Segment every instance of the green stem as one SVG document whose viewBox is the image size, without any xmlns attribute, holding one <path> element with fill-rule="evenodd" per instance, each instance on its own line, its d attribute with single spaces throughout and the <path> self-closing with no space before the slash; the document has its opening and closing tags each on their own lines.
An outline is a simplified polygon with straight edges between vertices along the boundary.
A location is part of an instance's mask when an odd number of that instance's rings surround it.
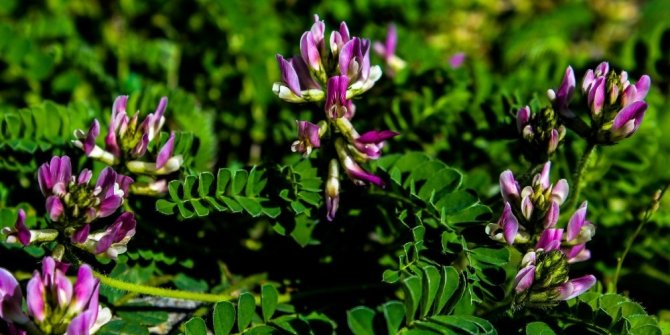
<svg viewBox="0 0 670 335">
<path fill-rule="evenodd" d="M 612 280 L 610 285 L 608 285 L 608 292 L 613 293 L 617 291 L 617 287 L 618 281 L 624 260 L 627 255 L 632 247 L 634 242 L 637 237 L 641 232 L 644 226 L 651 218 L 658 208 L 660 201 L 665 193 L 670 184 L 668 184 L 658 191 L 653 200 L 651 205 L 645 212 L 644 216 L 637 227 L 634 233 L 630 237 L 627 242 L 624 250 L 620 257 L 617 258 L 617 264 L 614 276 Z"/>
<path fill-rule="evenodd" d="M 588 162 L 597 145 L 596 143 L 589 141 L 575 171 L 573 182 L 573 186 L 571 191 L 571 195 L 567 204 L 566 208 L 571 209 L 575 207 L 575 205 L 579 199 L 580 192 L 583 185 L 583 176 Z"/>
<path fill-rule="evenodd" d="M 196 292 L 168 289 L 132 283 L 108 277 L 98 272 L 94 272 L 95 277 L 99 279 L 102 284 L 125 291 L 155 296 L 204 302 L 209 303 L 215 303 L 221 301 L 228 301 L 236 299 L 236 296 L 229 294 L 217 294 Z M 289 295 L 283 295 L 279 297 L 279 303 L 287 303 L 291 299 Z M 256 298 L 257 302 L 261 299 Z"/>
</svg>

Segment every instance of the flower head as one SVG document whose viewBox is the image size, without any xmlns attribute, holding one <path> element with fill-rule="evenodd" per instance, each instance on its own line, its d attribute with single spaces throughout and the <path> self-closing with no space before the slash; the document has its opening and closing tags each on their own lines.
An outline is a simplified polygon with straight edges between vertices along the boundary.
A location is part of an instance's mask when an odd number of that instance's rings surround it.
<svg viewBox="0 0 670 335">
<path fill-rule="evenodd" d="M 96 139 L 100 133 L 100 128 L 98 120 L 94 120 L 87 134 L 82 130 L 76 130 L 74 135 L 77 139 L 73 141 L 74 145 L 83 149 L 87 156 L 101 161 L 109 165 L 114 165 L 122 163 L 133 173 L 144 175 L 165 175 L 178 171 L 183 163 L 182 155 L 174 155 L 175 136 L 173 131 L 168 139 L 157 152 L 153 154 L 153 158 L 148 160 L 145 157 L 152 141 L 159 139 L 160 132 L 165 122 L 164 112 L 167 106 L 167 97 L 162 97 L 155 112 L 147 115 L 140 124 L 138 111 L 130 118 L 126 113 L 128 96 L 118 96 L 114 102 L 108 132 L 105 138 L 105 148 L 103 149 L 96 144 Z"/>
<path fill-rule="evenodd" d="M 591 111 L 592 128 L 596 130 L 596 140 L 602 144 L 611 144 L 633 135 L 640 126 L 647 108 L 647 104 L 644 100 L 650 88 L 651 81 L 649 75 L 642 75 L 635 84 L 630 83 L 627 72 L 622 70 L 619 74 L 610 70 L 608 62 L 603 62 L 593 70 L 588 70 L 582 81 L 582 90 L 587 96 L 588 104 Z"/>
<path fill-rule="evenodd" d="M 68 265 L 57 261 L 50 257 L 45 257 L 42 263 L 42 271 L 35 271 L 26 288 L 26 311 L 21 309 L 22 293 L 15 278 L 6 270 L 0 267 L 0 316 L 11 328 L 21 331 L 28 329 L 36 329 L 49 334 L 90 334 L 112 318 L 109 310 L 100 306 L 98 300 L 99 281 L 93 277 L 92 269 L 87 265 L 82 265 L 79 269 L 74 285 L 65 275 Z"/>
<path fill-rule="evenodd" d="M 532 113 L 529 106 L 524 106 L 517 113 L 517 129 L 523 140 L 525 145 L 524 147 L 526 156 L 529 160 L 539 162 L 544 161 L 554 153 L 557 149 L 559 144 L 564 138 L 566 131 L 565 127 L 560 122 L 558 117 L 552 108 L 547 108 L 538 113 Z"/>
<path fill-rule="evenodd" d="M 291 150 L 294 152 L 298 152 L 302 153 L 305 157 L 309 156 L 313 148 L 320 148 L 320 126 L 307 121 L 296 121 L 298 128 L 298 140 L 294 142 L 291 146 Z"/>
</svg>

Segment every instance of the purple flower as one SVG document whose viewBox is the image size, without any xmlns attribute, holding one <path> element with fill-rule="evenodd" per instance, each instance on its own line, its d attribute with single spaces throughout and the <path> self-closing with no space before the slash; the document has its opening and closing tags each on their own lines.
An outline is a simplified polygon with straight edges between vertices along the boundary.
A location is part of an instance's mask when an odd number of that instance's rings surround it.
<svg viewBox="0 0 670 335">
<path fill-rule="evenodd" d="M 374 42 L 374 49 L 377 54 L 383 58 L 386 64 L 387 68 L 392 75 L 396 73 L 406 67 L 405 61 L 398 57 L 395 53 L 397 42 L 397 34 L 395 25 L 390 24 L 388 28 L 386 39 L 384 43 L 378 42 Z"/>
<path fill-rule="evenodd" d="M 339 55 L 339 66 L 340 74 L 349 78 L 349 86 L 347 92 L 347 97 L 352 97 L 361 94 L 370 89 L 381 76 L 382 72 L 379 66 L 370 66 L 369 52 L 370 46 L 370 41 L 366 39 L 362 39 L 355 37 L 343 45 Z"/>
<path fill-rule="evenodd" d="M 541 249 L 547 252 L 547 251 L 556 250 L 560 249 L 563 233 L 563 229 L 550 228 L 544 230 L 537 243 L 535 247 L 537 249 Z"/>
<path fill-rule="evenodd" d="M 24 323 L 28 322 L 28 317 L 21 309 L 23 296 L 18 282 L 10 272 L 3 268 L 0 268 L 0 319 L 10 323 L 24 324 Z"/>
<path fill-rule="evenodd" d="M 341 22 L 339 29 L 339 31 L 331 31 L 330 42 L 331 53 L 335 56 L 339 55 L 339 52 L 345 43 L 346 43 L 350 40 L 350 36 L 348 28 L 345 22 Z"/>
<path fill-rule="evenodd" d="M 571 66 L 567 66 L 561 85 L 556 93 L 553 89 L 548 90 L 547 94 L 552 102 L 554 110 L 563 116 L 569 118 L 575 117 L 574 113 L 569 109 L 568 105 L 573 93 L 576 86 L 576 81 L 575 77 L 574 72 Z"/>
<path fill-rule="evenodd" d="M 586 220 L 587 206 L 587 202 L 585 201 L 572 216 L 569 221 L 567 227 L 567 235 L 566 240 L 569 242 L 574 242 L 575 244 L 579 244 L 584 243 L 590 241 L 592 237 L 595 233 L 595 227 L 590 221 Z"/>
<path fill-rule="evenodd" d="M 109 129 L 105 139 L 105 150 L 95 144 L 100 132 L 99 120 L 94 120 L 88 132 L 84 134 L 83 130 L 76 130 L 74 143 L 77 147 L 82 148 L 87 156 L 104 162 L 109 165 L 114 165 L 124 162 L 130 171 L 139 174 L 159 175 L 168 174 L 178 170 L 183 162 L 183 156 L 174 154 L 174 133 L 171 134 L 168 140 L 155 155 L 155 161 L 140 160 L 146 155 L 150 143 L 156 139 L 165 122 L 164 112 L 167 106 L 167 97 L 162 97 L 155 112 L 147 115 L 141 123 L 139 123 L 139 111 L 129 118 L 126 112 L 128 96 L 119 96 L 114 101 Z"/>
<path fill-rule="evenodd" d="M 463 66 L 464 63 L 466 59 L 466 54 L 463 52 L 459 52 L 450 56 L 448 61 L 449 65 L 452 69 L 457 69 Z"/>
<path fill-rule="evenodd" d="M 381 151 L 384 145 L 384 141 L 393 137 L 394 137 L 400 134 L 393 131 L 387 130 L 382 131 L 369 131 L 358 137 L 354 141 L 354 145 L 360 152 L 364 154 L 371 159 L 378 159 L 381 155 Z"/>
<path fill-rule="evenodd" d="M 309 156 L 313 148 L 320 148 L 320 126 L 307 121 L 299 121 L 295 120 L 298 127 L 298 140 L 294 142 L 291 146 L 291 150 L 294 152 L 298 152 L 302 153 L 305 157 Z"/>
<path fill-rule="evenodd" d="M 85 233 L 80 236 L 76 236 L 75 246 L 85 250 L 93 254 L 100 255 L 113 259 L 117 258 L 118 254 L 124 253 L 127 249 L 127 244 L 135 233 L 136 221 L 133 214 L 129 212 L 124 212 L 116 219 L 114 223 L 109 226 L 106 230 L 91 234 L 88 234 L 88 224 L 84 229 Z"/>
<path fill-rule="evenodd" d="M 24 209 L 18 209 L 18 216 L 13 229 L 3 229 L 3 234 L 8 235 L 6 242 L 10 243 L 14 243 L 18 242 L 25 246 L 29 245 L 31 241 L 31 233 L 25 224 L 26 215 Z"/>
<path fill-rule="evenodd" d="M 522 138 L 525 142 L 527 155 L 531 160 L 535 160 L 539 159 L 544 160 L 555 152 L 566 133 L 565 127 L 559 121 L 557 116 L 551 108 L 544 109 L 539 113 L 532 113 L 529 106 L 524 106 L 518 110 L 516 117 L 516 123 L 517 129 Z"/>
<path fill-rule="evenodd" d="M 26 288 L 26 312 L 21 310 L 22 295 L 16 279 L 5 269 L 0 268 L 0 318 L 12 324 L 13 329 L 22 332 L 29 329 L 32 334 L 39 331 L 50 334 L 89 334 L 95 332 L 98 328 L 111 319 L 111 315 L 108 309 L 99 307 L 98 299 L 99 281 L 93 277 L 93 273 L 89 265 L 82 265 L 79 269 L 75 285 L 65 276 L 68 266 L 49 257 L 45 257 L 42 263 L 42 272 L 35 271 Z"/>
<path fill-rule="evenodd" d="M 285 59 L 279 54 L 276 57 L 280 67 L 281 77 L 281 82 L 273 85 L 273 91 L 283 100 L 291 102 L 320 101 L 324 98 L 324 93 L 319 84 L 312 78 L 306 65 L 301 57 L 296 57 Z"/>
<path fill-rule="evenodd" d="M 502 196 L 505 202 L 517 202 L 520 198 L 520 188 L 518 183 L 515 179 L 513 174 L 511 170 L 506 170 L 501 173 L 499 180 L 500 187 Z"/>
<path fill-rule="evenodd" d="M 591 110 L 592 127 L 597 131 L 596 140 L 603 144 L 611 144 L 633 135 L 641 124 L 648 105 L 644 100 L 650 88 L 651 82 L 649 75 L 643 75 L 635 84 L 631 84 L 626 71 L 622 71 L 618 74 L 610 71 L 608 63 L 603 62 L 595 70 L 588 70 L 583 80 L 582 89 L 587 96 L 588 104 Z"/>
<path fill-rule="evenodd" d="M 576 278 L 569 281 L 559 287 L 559 300 L 568 300 L 580 295 L 590 289 L 596 282 L 595 276 L 591 275 L 587 275 L 582 277 Z"/>
<path fill-rule="evenodd" d="M 355 112 L 355 108 L 352 101 L 347 98 L 347 90 L 349 79 L 346 75 L 336 76 L 332 77 L 328 80 L 326 100 L 325 106 L 326 116 L 330 119 L 335 119 L 343 117 L 350 119 L 352 118 Z"/>
<path fill-rule="evenodd" d="M 504 242 L 511 245 L 515 242 L 527 242 L 527 237 L 525 233 L 522 235 L 520 231 L 524 229 L 519 223 L 513 212 L 509 202 L 506 202 L 502 213 L 497 223 L 492 223 L 486 226 L 486 233 L 493 239 L 500 242 Z"/>
<path fill-rule="evenodd" d="M 314 23 L 310 30 L 304 33 L 301 38 L 300 43 L 301 56 L 312 72 L 313 71 L 317 73 L 323 71 L 323 65 L 321 60 L 322 58 L 321 53 L 325 52 L 324 41 L 325 25 L 324 21 L 319 21 L 319 16 L 314 14 Z"/>
</svg>

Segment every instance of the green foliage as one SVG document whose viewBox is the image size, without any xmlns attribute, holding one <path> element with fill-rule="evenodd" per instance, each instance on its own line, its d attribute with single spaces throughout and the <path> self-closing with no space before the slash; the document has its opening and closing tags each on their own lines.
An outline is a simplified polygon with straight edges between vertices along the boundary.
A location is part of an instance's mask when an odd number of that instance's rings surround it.
<svg viewBox="0 0 670 335">
<path fill-rule="evenodd" d="M 277 333 L 300 334 L 324 334 L 333 333 L 334 325 L 329 319 L 317 313 L 312 313 L 308 315 L 301 315 L 293 313 L 283 313 L 279 316 L 275 316 L 275 308 L 280 307 L 279 300 L 279 294 L 273 285 L 267 284 L 262 286 L 261 301 L 261 310 L 259 315 L 256 306 L 256 300 L 252 294 L 248 292 L 242 293 L 237 302 L 237 308 L 233 303 L 226 301 L 215 303 L 212 314 L 212 322 L 215 335 L 227 335 L 237 330 L 236 334 L 273 334 Z M 208 334 L 204 321 L 197 317 L 191 319 L 184 324 L 187 334 L 200 335 Z"/>
<path fill-rule="evenodd" d="M 267 182 L 263 171 L 254 167 L 250 170 L 225 168 L 219 169 L 216 178 L 212 173 L 202 172 L 197 175 L 188 175 L 183 181 L 179 180 L 171 181 L 168 186 L 170 200 L 160 199 L 156 202 L 156 210 L 167 215 L 175 214 L 175 206 L 183 218 L 191 218 L 196 215 L 200 217 L 210 215 L 210 209 L 220 212 L 229 212 L 236 213 L 245 212 L 254 217 L 264 215 L 272 218 L 278 216 L 280 212 L 279 208 L 266 205 L 267 199 L 261 196 Z"/>
</svg>

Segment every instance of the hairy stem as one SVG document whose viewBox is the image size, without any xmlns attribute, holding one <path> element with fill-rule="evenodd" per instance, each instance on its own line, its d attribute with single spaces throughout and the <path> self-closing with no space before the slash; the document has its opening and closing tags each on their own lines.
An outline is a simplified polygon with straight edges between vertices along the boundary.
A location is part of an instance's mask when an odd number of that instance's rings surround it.
<svg viewBox="0 0 670 335">
<path fill-rule="evenodd" d="M 670 184 L 666 185 L 657 192 L 654 197 L 652 203 L 647 210 L 646 210 L 642 219 L 638 225 L 634 233 L 630 237 L 627 242 L 624 250 L 622 254 L 617 259 L 617 264 L 614 276 L 611 282 L 608 286 L 608 292 L 613 293 L 617 291 L 617 287 L 618 281 L 624 260 L 628 253 L 632 247 L 635 240 L 642 230 L 644 226 L 651 218 L 658 208 L 660 201 L 665 193 Z"/>
<path fill-rule="evenodd" d="M 597 145 L 593 142 L 589 141 L 576 168 L 572 184 L 572 188 L 570 197 L 568 202 L 566 208 L 571 209 L 575 207 L 575 205 L 579 199 L 580 191 L 583 186 L 583 176 L 585 172 L 587 164 Z"/>
<path fill-rule="evenodd" d="M 162 297 L 189 300 L 210 303 L 215 303 L 221 301 L 230 301 L 236 299 L 237 295 L 227 294 L 219 294 L 195 292 L 163 288 L 139 284 L 131 283 L 108 277 L 98 272 L 94 272 L 95 277 L 99 279 L 102 284 L 118 289 L 129 292 Z M 290 295 L 281 295 L 279 298 L 279 303 L 286 303 L 290 301 Z M 260 297 L 256 298 L 257 303 L 260 302 Z"/>
</svg>

